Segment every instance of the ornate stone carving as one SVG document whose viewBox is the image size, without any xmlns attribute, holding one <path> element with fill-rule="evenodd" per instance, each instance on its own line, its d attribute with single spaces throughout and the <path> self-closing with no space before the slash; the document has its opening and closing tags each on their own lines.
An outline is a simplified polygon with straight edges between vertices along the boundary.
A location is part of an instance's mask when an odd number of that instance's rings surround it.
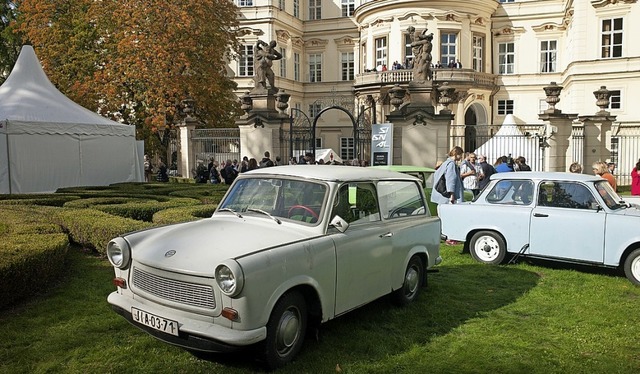
<svg viewBox="0 0 640 374">
<path fill-rule="evenodd" d="M 560 112 L 554 107 L 560 100 L 559 96 L 563 88 L 562 86 L 558 86 L 556 83 L 552 81 L 549 86 L 543 87 L 546 95 L 547 96 L 545 100 L 549 107 L 545 112 L 552 113 Z"/>
<path fill-rule="evenodd" d="M 600 109 L 597 115 L 609 114 L 609 112 L 605 109 L 609 108 L 611 92 L 605 88 L 607 86 L 601 86 L 600 89 L 593 92 L 596 99 L 596 104 Z"/>
<path fill-rule="evenodd" d="M 402 104 L 403 104 L 405 95 L 407 91 L 407 90 L 399 86 L 399 84 L 395 84 L 393 88 L 389 90 L 390 98 L 391 96 L 390 102 L 393 107 L 394 107 L 394 111 L 397 111 Z"/>
<path fill-rule="evenodd" d="M 637 0 L 591 0 L 591 5 L 595 8 L 600 8 L 605 7 L 609 5 L 614 5 L 619 3 L 626 4 L 633 4 L 637 2 Z"/>
<path fill-rule="evenodd" d="M 289 32 L 286 30 L 276 30 L 276 32 L 277 40 L 280 42 L 288 42 L 290 39 L 291 41 L 291 36 Z"/>
<path fill-rule="evenodd" d="M 448 85 L 448 82 L 443 82 L 437 89 L 439 93 L 439 103 L 445 107 L 440 113 L 445 113 L 450 112 L 448 107 L 452 102 L 456 101 L 457 96 L 455 92 L 455 88 Z"/>
</svg>

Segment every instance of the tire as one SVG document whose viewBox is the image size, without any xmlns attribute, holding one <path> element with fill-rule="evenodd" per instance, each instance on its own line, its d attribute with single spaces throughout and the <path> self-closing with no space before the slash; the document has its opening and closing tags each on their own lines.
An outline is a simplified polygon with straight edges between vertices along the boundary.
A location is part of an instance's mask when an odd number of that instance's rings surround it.
<svg viewBox="0 0 640 374">
<path fill-rule="evenodd" d="M 500 264 L 504 261 L 507 252 L 506 249 L 506 245 L 502 237 L 496 233 L 491 231 L 481 231 L 474 234 L 470 242 L 469 250 L 473 258 L 477 261 L 482 263 L 495 265 Z"/>
<path fill-rule="evenodd" d="M 397 305 L 404 306 L 416 300 L 420 292 L 421 287 L 426 276 L 423 261 L 417 256 L 413 256 L 410 260 L 405 271 L 403 283 L 401 287 L 393 292 L 393 302 Z"/>
<path fill-rule="evenodd" d="M 624 263 L 624 272 L 626 276 L 630 281 L 636 285 L 640 285 L 640 249 L 636 249 L 629 254 L 626 259 Z"/>
<path fill-rule="evenodd" d="M 267 337 L 261 344 L 262 351 L 261 354 L 268 369 L 272 370 L 283 366 L 291 361 L 298 354 L 302 347 L 305 337 L 308 319 L 306 302 L 303 296 L 298 292 L 289 292 L 281 297 L 281 299 L 275 305 L 267 324 Z"/>
</svg>

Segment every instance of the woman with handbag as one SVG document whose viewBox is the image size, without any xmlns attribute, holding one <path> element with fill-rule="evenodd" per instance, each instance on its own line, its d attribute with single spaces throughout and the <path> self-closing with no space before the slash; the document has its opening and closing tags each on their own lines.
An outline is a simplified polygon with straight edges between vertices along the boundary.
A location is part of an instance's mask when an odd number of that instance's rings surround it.
<svg viewBox="0 0 640 374">
<path fill-rule="evenodd" d="M 431 195 L 431 202 L 438 204 L 452 204 L 463 201 L 463 187 L 459 169 L 457 164 L 462 158 L 464 152 L 460 146 L 455 146 L 449 153 L 449 157 L 437 169 L 434 175 L 434 181 L 437 183 Z M 443 189 L 437 185 L 444 186 Z M 441 178 L 444 182 L 440 182 Z"/>
</svg>

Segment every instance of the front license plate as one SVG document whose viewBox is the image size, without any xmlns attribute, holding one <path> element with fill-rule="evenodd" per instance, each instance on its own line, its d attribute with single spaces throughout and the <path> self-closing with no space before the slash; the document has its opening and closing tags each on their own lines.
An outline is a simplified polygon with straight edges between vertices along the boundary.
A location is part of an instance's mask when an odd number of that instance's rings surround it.
<svg viewBox="0 0 640 374">
<path fill-rule="evenodd" d="M 161 317 L 155 315 L 132 307 L 131 310 L 133 321 L 163 332 L 166 333 L 177 336 L 179 335 L 178 322 Z"/>
</svg>

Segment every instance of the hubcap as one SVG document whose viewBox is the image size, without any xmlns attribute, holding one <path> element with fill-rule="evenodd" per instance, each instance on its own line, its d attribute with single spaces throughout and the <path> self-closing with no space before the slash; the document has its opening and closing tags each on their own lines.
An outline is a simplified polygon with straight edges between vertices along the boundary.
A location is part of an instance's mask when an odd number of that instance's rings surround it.
<svg viewBox="0 0 640 374">
<path fill-rule="evenodd" d="M 476 241 L 475 246 L 475 252 L 479 259 L 486 262 L 490 262 L 497 258 L 499 251 L 499 245 L 495 238 L 488 236 L 482 236 Z"/>
<path fill-rule="evenodd" d="M 278 353 L 283 355 L 290 351 L 297 340 L 299 335 L 300 323 L 300 318 L 299 311 L 293 307 L 286 310 L 281 317 L 277 332 L 277 339 L 276 341 Z"/>
<path fill-rule="evenodd" d="M 631 266 L 631 271 L 633 276 L 636 280 L 640 281 L 640 257 L 637 257 L 632 261 Z"/>
<path fill-rule="evenodd" d="M 418 287 L 419 281 L 419 273 L 415 267 L 408 268 L 405 278 L 405 295 L 410 298 L 416 291 Z"/>
</svg>

